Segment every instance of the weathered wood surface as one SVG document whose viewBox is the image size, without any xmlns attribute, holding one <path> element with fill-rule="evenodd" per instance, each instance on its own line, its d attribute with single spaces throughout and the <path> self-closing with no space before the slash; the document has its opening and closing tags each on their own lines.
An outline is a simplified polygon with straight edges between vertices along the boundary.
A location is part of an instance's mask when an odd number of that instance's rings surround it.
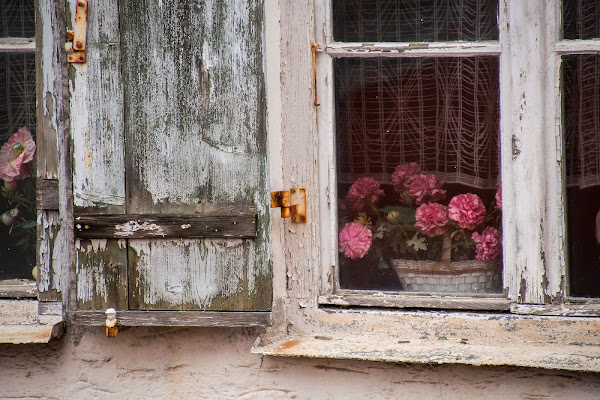
<svg viewBox="0 0 600 400">
<path fill-rule="evenodd" d="M 549 305 L 517 304 L 514 304 L 510 306 L 510 311 L 515 314 L 528 315 L 557 316 L 584 317 L 600 317 L 600 304 L 571 304 Z"/>
<path fill-rule="evenodd" d="M 119 21 L 119 2 L 115 0 L 105 0 L 89 5 L 86 45 L 86 64 L 70 64 L 71 122 L 73 141 L 73 180 L 74 204 L 79 212 L 106 213 L 125 213 L 124 117 L 123 92 L 123 80 L 121 74 L 121 61 Z M 71 19 L 75 18 L 76 1 L 69 1 Z"/>
<path fill-rule="evenodd" d="M 62 315 L 42 315 L 38 314 L 38 306 L 40 302 L 36 300 L 3 300 L 0 300 L 0 343 L 24 344 L 31 343 L 47 343 L 52 339 L 61 335 L 63 330 Z"/>
<path fill-rule="evenodd" d="M 408 295 L 374 292 L 367 291 L 366 293 L 353 293 L 319 296 L 319 302 L 321 305 L 350 306 L 383 307 L 388 308 L 414 308 L 437 309 L 460 310 L 475 310 L 506 311 L 510 310 L 512 301 L 501 298 L 469 297 L 441 296 L 429 295 L 431 296 Z"/>
<path fill-rule="evenodd" d="M 68 268 L 68 246 L 66 249 L 61 239 L 61 235 L 64 240 L 65 229 L 61 230 L 62 222 L 58 211 L 38 211 L 37 230 L 38 239 L 37 252 L 37 257 L 38 275 L 37 282 L 40 300 L 53 301 L 62 299 L 61 293 L 65 282 L 64 270 Z"/>
<path fill-rule="evenodd" d="M 59 184 L 58 180 L 54 179 L 42 179 L 38 178 L 36 181 L 36 188 L 37 206 L 36 204 L 38 210 L 59 210 Z"/>
<path fill-rule="evenodd" d="M 256 237 L 256 224 L 254 215 L 243 214 L 224 216 L 199 216 L 195 215 L 179 216 L 151 215 L 83 215 L 75 217 L 75 236 L 82 238 L 125 238 L 130 239 L 153 238 L 202 238 L 206 237 L 235 238 L 251 238 Z"/>
<path fill-rule="evenodd" d="M 239 311 L 263 311 L 271 309 L 271 280 L 269 275 L 260 274 L 260 269 L 265 267 L 257 263 L 265 255 L 259 254 L 250 240 L 224 239 L 188 240 L 130 240 L 129 242 L 129 271 L 130 309 L 169 310 L 216 310 Z"/>
<path fill-rule="evenodd" d="M 116 316 L 119 325 L 128 326 L 186 326 L 209 327 L 256 327 L 269 326 L 271 323 L 271 313 L 267 312 L 224 312 L 180 311 L 175 313 L 167 311 L 118 311 Z M 105 325 L 106 315 L 103 311 L 79 311 L 74 316 L 73 323 L 84 325 Z"/>
<path fill-rule="evenodd" d="M 77 267 L 76 271 L 77 283 L 77 295 L 78 309 L 100 310 L 110 308 L 121 310 L 128 308 L 127 255 L 126 240 L 109 239 L 83 240 L 77 239 L 75 243 L 77 250 Z"/>
<path fill-rule="evenodd" d="M 327 310 L 317 312 L 311 321 L 313 329 L 311 333 L 284 336 L 255 345 L 253 352 L 262 354 L 280 356 L 293 356 L 434 364 L 509 365 L 554 369 L 600 371 L 600 318 L 571 318 L 520 316 L 500 314 L 447 313 L 433 312 L 338 311 Z"/>
<path fill-rule="evenodd" d="M 561 298 L 566 285 L 565 236 L 564 186 L 562 181 L 562 140 L 560 136 L 561 103 L 558 95 L 560 58 L 554 51 L 560 24 L 560 7 L 557 2 L 540 0 L 522 2 L 502 0 L 500 4 L 499 25 L 507 29 L 500 29 L 500 40 L 503 51 L 500 57 L 502 86 L 500 104 L 501 116 L 501 154 L 503 205 L 504 284 L 510 298 L 521 303 L 545 304 Z"/>
<path fill-rule="evenodd" d="M 11 298 L 15 299 L 26 298 L 37 298 L 37 286 L 35 282 L 29 280 L 21 279 L 15 279 L 11 280 L 6 280 L 0 281 L 0 298 Z"/>
<path fill-rule="evenodd" d="M 265 163 L 266 141 L 262 41 L 262 1 L 202 1 L 158 2 L 151 0 L 137 0 L 119 3 L 122 34 L 124 98 L 126 103 L 125 116 L 127 183 L 127 212 L 132 213 L 206 213 L 252 212 L 265 198 Z"/>
</svg>

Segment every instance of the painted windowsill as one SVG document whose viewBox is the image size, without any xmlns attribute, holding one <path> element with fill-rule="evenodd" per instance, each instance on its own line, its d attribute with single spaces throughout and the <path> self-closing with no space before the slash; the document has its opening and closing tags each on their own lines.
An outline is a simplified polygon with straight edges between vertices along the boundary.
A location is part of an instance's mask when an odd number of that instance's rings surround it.
<svg viewBox="0 0 600 400">
<path fill-rule="evenodd" d="M 63 322 L 62 315 L 54 314 L 38 314 L 39 301 L 35 300 L 14 300 L 2 299 L 0 302 L 0 343 L 24 344 L 29 343 L 47 343 L 52 339 L 61 336 L 63 329 Z"/>
<path fill-rule="evenodd" d="M 291 356 L 395 362 L 439 364 L 502 365 L 585 371 L 600 371 L 600 318 L 584 318 L 517 315 L 502 313 L 428 312 L 409 312 L 362 310 L 321 309 L 316 312 L 312 332 L 303 334 L 277 335 L 276 331 L 268 331 L 257 339 L 251 352 L 270 356 Z"/>
</svg>

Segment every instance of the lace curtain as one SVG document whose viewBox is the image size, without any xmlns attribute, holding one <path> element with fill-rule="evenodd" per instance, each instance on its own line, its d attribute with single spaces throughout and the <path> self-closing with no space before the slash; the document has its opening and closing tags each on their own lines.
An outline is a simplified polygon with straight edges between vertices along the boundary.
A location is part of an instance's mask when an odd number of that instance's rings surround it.
<svg viewBox="0 0 600 400">
<path fill-rule="evenodd" d="M 35 112 L 36 96 L 35 55 L 31 53 L 0 53 L 0 144 L 5 142 L 11 134 L 17 131 L 20 127 L 25 126 L 35 135 Z M 0 37 L 10 37 L 33 38 L 35 34 L 35 7 L 34 0 L 3 0 L 0 4 Z"/>
<path fill-rule="evenodd" d="M 350 183 L 360 176 L 371 176 L 383 182 L 390 182 L 390 176 L 397 164 L 413 162 L 419 163 L 424 171 L 436 174 L 440 180 L 450 183 L 459 183 L 479 188 L 496 188 L 499 174 L 499 106 L 498 57 L 470 57 L 466 58 L 399 58 L 337 59 L 335 64 L 337 111 L 337 137 L 339 178 L 341 182 Z"/>
</svg>

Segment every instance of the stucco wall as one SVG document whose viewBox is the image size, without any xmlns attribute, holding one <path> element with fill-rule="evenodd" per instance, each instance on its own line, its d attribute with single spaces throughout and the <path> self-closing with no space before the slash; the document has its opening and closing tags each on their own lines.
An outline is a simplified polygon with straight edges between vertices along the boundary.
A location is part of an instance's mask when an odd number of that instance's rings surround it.
<svg viewBox="0 0 600 400">
<path fill-rule="evenodd" d="M 155 328 L 131 328 L 112 340 L 105 337 L 103 328 L 72 329 L 61 339 L 46 345 L 0 345 L 0 399 L 7 399 L 212 399 L 467 399 L 600 399 L 600 375 L 593 374 L 506 367 L 484 367 L 393 364 L 313 359 L 263 357 L 249 353 L 257 332 L 245 329 Z"/>
</svg>

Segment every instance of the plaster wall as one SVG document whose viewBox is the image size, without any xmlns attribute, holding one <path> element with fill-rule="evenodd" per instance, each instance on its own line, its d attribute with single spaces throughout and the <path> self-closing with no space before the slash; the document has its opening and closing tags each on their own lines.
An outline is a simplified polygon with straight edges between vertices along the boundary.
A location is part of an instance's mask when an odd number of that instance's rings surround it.
<svg viewBox="0 0 600 400">
<path fill-rule="evenodd" d="M 419 365 L 316 359 L 265 357 L 249 353 L 258 331 L 247 329 L 174 328 L 132 328 L 111 339 L 106 338 L 102 327 L 72 328 L 60 339 L 44 345 L 0 345 L 0 399 L 298 399 L 521 399 L 525 400 L 560 399 L 600 399 L 600 375 L 596 374 L 507 367 L 480 367 L 441 365 Z"/>
</svg>

